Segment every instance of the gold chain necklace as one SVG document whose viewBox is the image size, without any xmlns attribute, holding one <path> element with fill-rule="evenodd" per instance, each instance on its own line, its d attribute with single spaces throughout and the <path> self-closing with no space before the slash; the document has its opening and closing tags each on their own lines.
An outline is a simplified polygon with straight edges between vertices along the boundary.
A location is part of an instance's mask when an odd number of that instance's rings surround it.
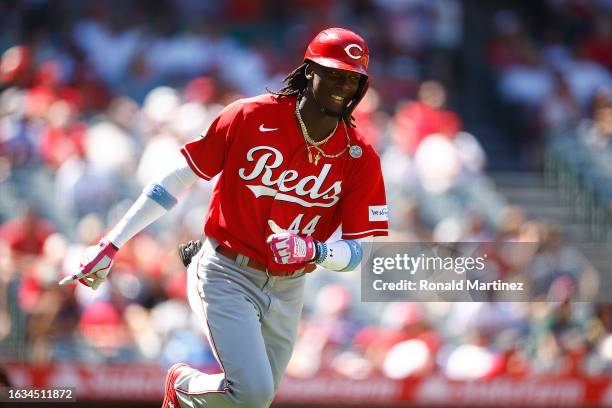
<svg viewBox="0 0 612 408">
<path fill-rule="evenodd" d="M 340 121 L 340 119 L 334 129 L 328 137 L 318 142 L 314 141 L 309 135 L 306 127 L 299 111 L 299 100 L 296 101 L 295 115 L 299 122 L 303 137 L 307 143 L 306 147 L 308 152 L 309 163 L 313 163 L 313 156 L 310 148 L 314 148 L 317 152 L 314 158 L 314 164 L 317 165 L 320 158 L 322 156 L 326 158 L 337 158 L 346 152 L 350 147 L 350 141 L 346 125 L 344 125 L 346 140 L 346 145 L 343 150 L 336 154 L 326 154 L 319 146 L 328 141 L 334 134 Z"/>
<path fill-rule="evenodd" d="M 325 144 L 333 135 L 336 131 L 340 121 L 337 122 L 332 132 L 325 138 L 317 142 L 309 136 L 309 134 L 302 119 L 298 108 L 299 104 L 296 104 L 296 115 L 302 131 L 303 136 L 308 143 L 313 146 L 319 146 Z"/>
</svg>

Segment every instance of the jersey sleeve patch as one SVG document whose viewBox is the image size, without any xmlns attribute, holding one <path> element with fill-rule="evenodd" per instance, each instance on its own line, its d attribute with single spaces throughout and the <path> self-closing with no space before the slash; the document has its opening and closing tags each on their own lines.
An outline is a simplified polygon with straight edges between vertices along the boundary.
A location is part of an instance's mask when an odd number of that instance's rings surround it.
<svg viewBox="0 0 612 408">
<path fill-rule="evenodd" d="M 387 205 L 379 205 L 375 206 L 369 206 L 368 209 L 368 220 L 371 221 L 388 221 L 388 212 Z"/>
</svg>

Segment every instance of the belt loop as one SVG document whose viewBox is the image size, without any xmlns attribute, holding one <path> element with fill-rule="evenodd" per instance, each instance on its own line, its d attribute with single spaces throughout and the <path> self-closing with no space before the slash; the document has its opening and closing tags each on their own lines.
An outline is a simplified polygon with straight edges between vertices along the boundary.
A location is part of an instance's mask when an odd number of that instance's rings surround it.
<svg viewBox="0 0 612 408">
<path fill-rule="evenodd" d="M 244 268 L 248 266 L 248 263 L 250 258 L 241 254 L 237 254 L 235 262 L 235 264 L 242 268 Z"/>
</svg>

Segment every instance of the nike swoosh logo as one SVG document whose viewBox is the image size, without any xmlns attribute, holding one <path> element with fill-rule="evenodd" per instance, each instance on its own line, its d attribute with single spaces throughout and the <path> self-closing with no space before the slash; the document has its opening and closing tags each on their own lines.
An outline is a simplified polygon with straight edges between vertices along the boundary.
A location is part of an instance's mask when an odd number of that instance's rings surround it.
<svg viewBox="0 0 612 408">
<path fill-rule="evenodd" d="M 259 131 L 262 132 L 269 132 L 274 131 L 279 129 L 277 128 L 266 128 L 262 123 L 259 128 Z"/>
</svg>

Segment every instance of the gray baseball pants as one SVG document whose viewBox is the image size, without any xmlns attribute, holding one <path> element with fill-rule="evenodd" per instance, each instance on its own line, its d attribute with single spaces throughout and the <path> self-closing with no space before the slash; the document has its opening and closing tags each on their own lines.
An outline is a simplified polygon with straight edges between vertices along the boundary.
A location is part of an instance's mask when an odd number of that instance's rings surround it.
<svg viewBox="0 0 612 408">
<path fill-rule="evenodd" d="M 277 391 L 282 377 L 291 356 L 296 339 L 299 320 L 302 311 L 305 275 L 301 272 L 287 277 L 268 276 L 265 272 L 247 267 L 244 259 L 232 260 L 215 252 L 217 242 L 208 238 L 199 252 L 194 257 L 188 269 L 188 297 L 190 305 L 198 319 L 206 330 L 208 339 L 218 361 L 224 372 L 220 374 L 207 374 L 193 369 L 180 376 L 174 384 L 182 408 L 209 407 L 227 407 L 260 408 L 269 407 Z"/>
</svg>

